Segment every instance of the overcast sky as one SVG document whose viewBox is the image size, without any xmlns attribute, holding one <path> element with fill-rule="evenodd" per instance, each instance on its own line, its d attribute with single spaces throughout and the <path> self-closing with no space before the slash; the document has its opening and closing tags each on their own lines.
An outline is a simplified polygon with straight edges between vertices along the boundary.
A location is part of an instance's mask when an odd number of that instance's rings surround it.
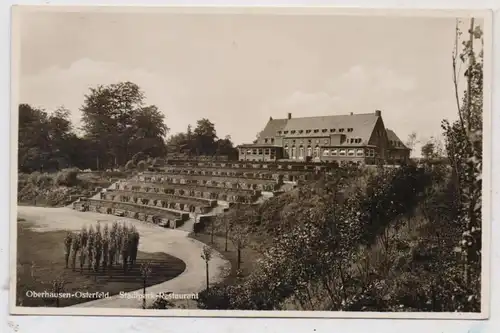
<svg viewBox="0 0 500 333">
<path fill-rule="evenodd" d="M 236 143 L 251 142 L 270 117 L 283 119 L 289 111 L 295 117 L 355 113 L 368 113 L 380 108 L 386 127 L 394 130 L 404 142 L 413 130 L 423 139 L 441 135 L 440 123 L 443 118 L 456 119 L 456 110 L 452 80 L 451 54 L 454 40 L 455 18 L 433 18 L 337 16 L 217 15 L 197 15 L 109 13 L 41 13 L 23 13 L 21 31 L 20 102 L 51 110 L 63 105 L 72 111 L 73 121 L 78 124 L 81 115 L 79 109 L 90 86 L 131 80 L 143 89 L 148 103 L 157 105 L 164 113 L 171 134 L 184 130 L 198 119 L 205 117 L 215 123 L 219 138 L 229 134 Z"/>
</svg>

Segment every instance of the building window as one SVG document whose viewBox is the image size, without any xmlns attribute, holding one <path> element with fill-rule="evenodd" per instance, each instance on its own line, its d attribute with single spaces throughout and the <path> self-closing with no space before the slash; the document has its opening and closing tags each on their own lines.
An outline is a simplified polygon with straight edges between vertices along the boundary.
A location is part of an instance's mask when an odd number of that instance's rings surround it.
<svg viewBox="0 0 500 333">
<path fill-rule="evenodd" d="M 319 131 L 319 129 L 314 129 L 314 133 L 318 133 Z"/>
<path fill-rule="evenodd" d="M 352 132 L 353 130 L 353 128 L 348 128 L 348 132 Z"/>
<path fill-rule="evenodd" d="M 320 148 L 317 146 L 316 145 L 314 152 L 314 157 L 317 158 L 319 157 L 320 153 Z"/>
<path fill-rule="evenodd" d="M 306 130 L 306 133 L 310 133 L 311 132 L 310 128 L 309 130 Z"/>
<path fill-rule="evenodd" d="M 282 131 L 279 131 L 277 132 L 279 136 L 280 135 L 282 134 Z"/>
<path fill-rule="evenodd" d="M 296 141 L 297 140 L 292 140 L 292 143 L 295 143 Z"/>
<path fill-rule="evenodd" d="M 348 152 L 348 156 L 354 156 L 355 154 L 355 150 L 353 149 L 349 149 Z"/>
<path fill-rule="evenodd" d="M 331 156 L 337 156 L 338 152 L 338 150 L 336 149 L 332 149 L 331 152 Z"/>
<path fill-rule="evenodd" d="M 255 154 L 253 155 L 257 154 L 257 150 L 255 149 L 253 149 L 252 152 L 252 154 Z"/>
<path fill-rule="evenodd" d="M 340 128 L 339 131 L 340 132 L 344 132 L 344 128 Z"/>
<path fill-rule="evenodd" d="M 292 146 L 291 151 L 291 155 L 292 159 L 295 159 L 296 157 L 296 150 L 295 146 Z"/>
<path fill-rule="evenodd" d="M 363 156 L 364 154 L 364 153 L 363 149 L 357 149 L 357 156 Z"/>
<path fill-rule="evenodd" d="M 324 142 L 325 145 L 328 144 L 328 139 L 325 139 Z"/>
<path fill-rule="evenodd" d="M 258 154 L 261 155 L 262 155 L 263 151 L 262 149 L 258 149 Z"/>
<path fill-rule="evenodd" d="M 327 132 L 327 129 L 322 129 L 322 132 L 325 133 Z"/>
<path fill-rule="evenodd" d="M 334 128 L 331 128 L 330 131 L 332 133 L 336 131 Z"/>
<path fill-rule="evenodd" d="M 267 137 L 264 141 L 265 141 L 266 144 L 268 141 Z"/>
<path fill-rule="evenodd" d="M 269 155 L 270 153 L 269 149 L 265 149 L 265 155 Z"/>
<path fill-rule="evenodd" d="M 339 152 L 339 156 L 345 156 L 346 154 L 346 149 L 340 149 Z"/>
<path fill-rule="evenodd" d="M 287 134 L 288 134 L 288 131 L 285 131 L 282 133 Z"/>
<path fill-rule="evenodd" d="M 299 130 L 299 134 L 302 134 L 303 132 L 303 130 Z"/>
<path fill-rule="evenodd" d="M 309 145 L 307 148 L 307 155 L 308 157 L 312 156 L 312 149 Z"/>
<path fill-rule="evenodd" d="M 323 152 L 323 156 L 329 156 L 329 150 L 327 149 L 326 148 Z"/>
<path fill-rule="evenodd" d="M 271 143 L 274 143 L 274 138 L 271 138 Z"/>
<path fill-rule="evenodd" d="M 299 148 L 299 157 L 301 160 L 304 156 L 304 149 L 301 145 Z"/>
</svg>

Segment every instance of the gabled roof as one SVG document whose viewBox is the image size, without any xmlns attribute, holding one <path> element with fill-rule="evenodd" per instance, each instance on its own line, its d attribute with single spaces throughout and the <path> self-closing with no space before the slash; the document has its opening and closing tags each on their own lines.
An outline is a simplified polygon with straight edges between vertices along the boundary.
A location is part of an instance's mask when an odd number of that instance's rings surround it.
<svg viewBox="0 0 500 333">
<path fill-rule="evenodd" d="M 261 138 L 270 137 L 268 138 L 274 137 L 276 136 L 278 131 L 282 131 L 284 127 L 285 127 L 287 123 L 287 119 L 270 119 L 266 125 L 264 129 L 260 134 L 259 140 Z"/>
<path fill-rule="evenodd" d="M 276 137 L 279 131 L 287 137 L 320 137 L 338 134 L 346 135 L 347 138 L 361 138 L 363 142 L 367 143 L 373 131 L 379 116 L 374 113 L 369 113 L 365 114 L 337 115 L 326 116 L 306 117 L 286 119 L 270 119 L 261 134 L 259 139 Z M 349 128 L 353 128 L 351 132 L 348 131 Z M 343 129 L 342 133 L 338 129 Z M 285 130 L 289 133 L 284 134 Z M 295 130 L 294 134 L 290 133 Z M 302 129 L 302 133 L 298 132 Z M 335 130 L 332 133 L 331 129 Z"/>
<path fill-rule="evenodd" d="M 409 148 L 405 146 L 405 145 L 396 134 L 395 132 L 389 129 L 386 129 L 387 135 L 388 141 L 389 139 L 389 146 L 390 144 L 391 148 L 398 149 L 409 149 Z"/>
</svg>

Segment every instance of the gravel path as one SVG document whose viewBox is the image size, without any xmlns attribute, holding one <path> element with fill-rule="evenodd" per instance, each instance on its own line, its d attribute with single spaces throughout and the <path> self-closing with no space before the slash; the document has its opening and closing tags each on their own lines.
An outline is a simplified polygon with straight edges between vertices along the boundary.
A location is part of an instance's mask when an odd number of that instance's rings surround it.
<svg viewBox="0 0 500 333">
<path fill-rule="evenodd" d="M 132 219 L 90 212 L 79 212 L 66 207 L 62 208 L 53 208 L 18 206 L 18 218 L 23 218 L 36 224 L 33 228 L 35 231 L 78 230 L 84 225 L 94 224 L 98 221 L 110 223 L 117 220 L 130 222 L 135 225 L 141 236 L 139 250 L 145 252 L 163 252 L 183 260 L 186 265 L 185 271 L 173 279 L 147 288 L 145 293 L 156 294 L 160 292 L 171 292 L 177 294 L 187 294 L 201 292 L 205 287 L 205 263 L 200 255 L 204 244 L 188 237 L 188 232 L 181 230 L 167 229 Z M 78 307 L 131 308 L 141 308 L 142 300 L 138 298 L 124 298 L 118 295 L 107 298 L 74 305 Z M 214 251 L 214 255 L 209 264 L 210 283 L 215 283 L 221 281 L 230 269 L 230 263 L 221 257 L 220 253 Z M 130 293 L 142 293 L 141 289 Z M 152 302 L 151 298 L 148 303 Z"/>
</svg>

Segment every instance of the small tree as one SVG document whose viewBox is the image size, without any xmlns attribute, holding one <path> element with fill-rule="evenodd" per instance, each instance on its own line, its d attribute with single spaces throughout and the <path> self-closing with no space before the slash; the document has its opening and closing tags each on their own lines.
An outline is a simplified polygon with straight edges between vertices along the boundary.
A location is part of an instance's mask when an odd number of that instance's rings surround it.
<svg viewBox="0 0 500 333">
<path fill-rule="evenodd" d="M 52 281 L 52 290 L 56 296 L 56 307 L 58 307 L 60 306 L 60 302 L 59 293 L 61 293 L 64 291 L 64 287 L 66 283 L 64 279 L 65 278 L 59 277 Z"/>
<path fill-rule="evenodd" d="M 74 234 L 70 232 L 68 232 L 64 240 L 65 259 L 65 267 L 68 268 L 68 264 L 71 250 Z"/>
<path fill-rule="evenodd" d="M 205 245 L 202 250 L 201 256 L 205 262 L 206 268 L 206 288 L 209 289 L 209 261 L 211 260 L 212 256 L 212 250 L 209 246 Z"/>
<path fill-rule="evenodd" d="M 126 163 L 125 168 L 127 170 L 131 170 L 135 169 L 136 165 L 134 161 L 132 160 L 130 160 Z"/>
<path fill-rule="evenodd" d="M 249 232 L 248 227 L 238 224 L 237 224 L 231 228 L 230 238 L 233 244 L 236 248 L 237 254 L 237 269 L 239 270 L 241 266 L 241 258 L 242 250 L 248 245 L 249 241 Z"/>
<path fill-rule="evenodd" d="M 75 271 L 76 263 L 76 258 L 78 253 L 81 249 L 81 235 L 79 234 L 74 236 L 71 247 L 71 258 L 72 262 L 71 267 L 73 271 Z"/>
<path fill-rule="evenodd" d="M 228 246 L 229 234 L 231 227 L 231 220 L 227 214 L 222 214 L 217 217 L 217 226 L 220 230 L 224 232 L 225 241 L 225 245 L 224 250 L 226 253 L 228 250 Z"/>
<path fill-rule="evenodd" d="M 137 163 L 137 167 L 138 171 L 145 171 L 147 167 L 147 163 L 143 160 Z"/>
<path fill-rule="evenodd" d="M 427 142 L 426 144 L 422 146 L 421 151 L 422 155 L 424 159 L 429 160 L 435 157 L 435 146 L 433 142 Z"/>
<path fill-rule="evenodd" d="M 142 308 L 145 309 L 146 309 L 146 292 L 147 280 L 149 277 L 151 273 L 151 262 L 149 261 L 144 262 L 146 263 L 141 264 L 140 270 L 142 279 L 143 279 L 143 303 Z"/>
</svg>

